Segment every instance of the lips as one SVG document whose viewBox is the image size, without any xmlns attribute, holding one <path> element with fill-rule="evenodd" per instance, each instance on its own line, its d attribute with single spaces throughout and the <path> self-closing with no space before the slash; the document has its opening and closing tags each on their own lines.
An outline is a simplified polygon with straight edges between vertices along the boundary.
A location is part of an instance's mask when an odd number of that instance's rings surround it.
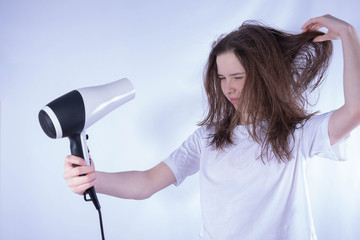
<svg viewBox="0 0 360 240">
<path fill-rule="evenodd" d="M 239 98 L 229 98 L 230 102 L 233 103 L 233 104 L 238 102 L 239 100 Z"/>
</svg>

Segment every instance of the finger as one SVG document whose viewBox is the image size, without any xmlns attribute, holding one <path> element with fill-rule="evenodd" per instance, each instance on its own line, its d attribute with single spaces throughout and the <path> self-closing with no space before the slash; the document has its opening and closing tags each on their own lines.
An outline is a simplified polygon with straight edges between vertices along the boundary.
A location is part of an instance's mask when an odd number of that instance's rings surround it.
<svg viewBox="0 0 360 240">
<path fill-rule="evenodd" d="M 319 42 L 333 40 L 338 40 L 340 38 L 339 35 L 336 34 L 331 31 L 329 31 L 325 34 L 320 36 L 315 37 L 313 41 L 315 42 Z"/>
<path fill-rule="evenodd" d="M 304 25 L 300 28 L 303 29 L 304 31 L 308 29 L 313 25 L 314 25 L 314 21 L 315 20 L 311 19 L 309 20 L 303 24 Z"/>
<path fill-rule="evenodd" d="M 93 182 L 96 178 L 96 174 L 94 173 L 90 173 L 84 176 L 80 176 L 71 178 L 67 181 L 68 186 L 71 188 L 73 188 L 82 185 L 87 184 Z"/>
<path fill-rule="evenodd" d="M 317 23 L 313 23 L 315 24 L 310 24 L 305 27 L 307 28 L 302 28 L 303 32 L 310 31 L 317 31 L 325 26 L 322 25 Z"/>
<path fill-rule="evenodd" d="M 326 34 L 324 35 L 318 36 L 313 39 L 313 42 L 321 42 L 325 41 L 330 40 Z"/>
<path fill-rule="evenodd" d="M 86 164 L 85 160 L 79 157 L 72 155 L 70 155 L 65 158 L 64 168 L 67 169 L 72 169 L 74 164 L 79 165 L 86 165 Z"/>
<path fill-rule="evenodd" d="M 64 172 L 64 177 L 66 180 L 83 175 L 84 175 L 95 172 L 95 170 L 93 166 L 91 165 L 84 165 L 86 166 L 81 166 L 72 168 Z"/>
<path fill-rule="evenodd" d="M 325 26 L 322 25 L 320 24 L 313 24 L 311 28 L 312 31 L 317 31 Z"/>
<path fill-rule="evenodd" d="M 311 29 L 311 27 L 315 25 L 319 25 L 323 26 L 324 20 L 326 16 L 320 16 L 322 17 L 317 17 L 309 19 L 308 21 L 304 23 L 304 25 L 300 28 L 303 29 Z"/>
<path fill-rule="evenodd" d="M 71 187 L 71 189 L 74 193 L 82 195 L 86 190 L 95 185 L 95 179 L 94 181 L 86 183 L 81 185 L 76 185 L 78 186 Z"/>
</svg>

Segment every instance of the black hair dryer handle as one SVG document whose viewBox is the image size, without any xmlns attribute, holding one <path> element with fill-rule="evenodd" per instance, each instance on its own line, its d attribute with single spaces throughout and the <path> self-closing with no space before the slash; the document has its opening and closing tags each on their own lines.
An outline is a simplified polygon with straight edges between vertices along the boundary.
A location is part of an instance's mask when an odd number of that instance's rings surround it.
<svg viewBox="0 0 360 240">
<path fill-rule="evenodd" d="M 88 152 L 86 152 L 87 156 L 85 158 L 84 154 L 83 149 L 87 149 L 86 144 L 86 136 L 82 134 L 75 134 L 77 135 L 70 136 L 68 137 L 70 141 L 70 147 L 71 155 L 77 156 L 82 158 L 86 160 L 90 157 L 88 157 Z M 85 201 L 92 201 L 96 209 L 99 210 L 101 207 L 96 194 L 94 187 L 91 187 L 84 192 L 84 197 Z M 86 162 L 90 165 L 90 160 Z M 75 167 L 80 166 L 74 164 Z M 85 197 L 87 196 L 88 194 L 90 198 Z"/>
</svg>

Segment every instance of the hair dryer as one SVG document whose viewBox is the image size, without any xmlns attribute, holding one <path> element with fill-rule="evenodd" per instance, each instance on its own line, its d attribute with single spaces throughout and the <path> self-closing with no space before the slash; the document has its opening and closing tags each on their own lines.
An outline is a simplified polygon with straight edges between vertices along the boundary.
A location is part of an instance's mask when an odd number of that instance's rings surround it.
<svg viewBox="0 0 360 240">
<path fill-rule="evenodd" d="M 71 154 L 83 158 L 88 165 L 91 164 L 88 150 L 86 142 L 87 137 L 86 133 L 86 129 L 110 112 L 121 105 L 129 101 L 135 97 L 135 91 L 133 86 L 128 79 L 125 78 L 103 85 L 83 88 L 72 91 L 54 100 L 48 104 L 40 111 L 38 116 L 41 127 L 47 136 L 54 139 L 59 138 L 68 137 L 70 141 L 70 146 Z M 101 209 L 93 186 L 84 192 L 84 200 L 91 201 L 85 197 L 88 193 L 97 210 Z"/>
</svg>

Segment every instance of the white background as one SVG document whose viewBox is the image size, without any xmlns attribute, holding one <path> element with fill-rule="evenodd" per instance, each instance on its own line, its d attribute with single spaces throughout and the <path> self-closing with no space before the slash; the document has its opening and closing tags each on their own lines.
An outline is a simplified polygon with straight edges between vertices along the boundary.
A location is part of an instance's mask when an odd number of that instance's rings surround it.
<svg viewBox="0 0 360 240">
<path fill-rule="evenodd" d="M 97 213 L 92 204 L 84 202 L 81 196 L 72 193 L 62 178 L 64 157 L 69 153 L 68 139 L 50 139 L 41 130 L 37 117 L 39 110 L 50 101 L 74 89 L 103 84 L 125 77 L 132 81 L 136 89 L 136 98 L 108 115 L 88 129 L 89 139 L 88 144 L 97 169 L 107 171 L 143 170 L 153 166 L 165 158 L 191 134 L 203 116 L 206 103 L 202 86 L 202 73 L 212 41 L 221 34 L 229 32 L 248 19 L 261 20 L 272 26 L 297 33 L 304 22 L 310 18 L 328 13 L 350 22 L 360 31 L 359 11 L 360 7 L 357 0 L 319 1 L 306 0 L 238 1 L 91 1 L 87 0 L 41 1 L 0 0 L 0 220 L 0 239 L 101 239 Z M 98 195 L 102 208 L 106 239 L 170 239 L 174 240 L 197 239 L 201 222 L 199 202 L 198 175 L 193 175 L 178 187 L 171 186 L 147 200 L 139 201 L 119 199 L 103 195 Z M 308 166 L 308 179 L 316 229 L 320 240 L 343 239 L 360 239 L 360 224 L 359 129 L 352 133 L 348 143 L 348 161 L 340 163 L 322 159 L 313 159 Z M 322 86 L 319 100 L 314 109 L 323 112 L 339 107 L 343 103 L 342 82 L 342 55 L 340 42 L 335 42 L 333 59 L 326 82 Z"/>
</svg>

